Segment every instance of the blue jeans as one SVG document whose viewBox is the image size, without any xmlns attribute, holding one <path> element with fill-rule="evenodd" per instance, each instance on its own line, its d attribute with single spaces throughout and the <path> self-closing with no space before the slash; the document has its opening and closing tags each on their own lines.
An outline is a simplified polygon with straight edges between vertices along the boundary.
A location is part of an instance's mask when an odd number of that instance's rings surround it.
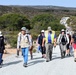
<svg viewBox="0 0 76 75">
<path fill-rule="evenodd" d="M 2 59 L 3 53 L 0 53 L 0 65 L 2 63 Z"/>
<path fill-rule="evenodd" d="M 22 52 L 24 60 L 24 63 L 27 63 L 28 59 L 28 54 L 29 48 L 27 46 L 26 48 L 22 48 Z"/>
</svg>

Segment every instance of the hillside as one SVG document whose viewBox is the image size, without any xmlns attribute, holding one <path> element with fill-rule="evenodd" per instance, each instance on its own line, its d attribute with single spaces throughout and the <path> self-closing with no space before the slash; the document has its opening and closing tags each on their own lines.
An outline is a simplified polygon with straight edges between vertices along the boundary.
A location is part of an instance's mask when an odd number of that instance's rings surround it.
<svg viewBox="0 0 76 75">
<path fill-rule="evenodd" d="M 71 15 L 76 15 L 76 8 L 60 7 L 56 6 L 4 6 L 0 5 L 0 15 L 7 13 L 18 13 L 23 14 L 31 18 L 35 15 L 37 14 L 48 13 L 61 16 L 61 18 L 64 14 L 64 16 Z"/>
</svg>

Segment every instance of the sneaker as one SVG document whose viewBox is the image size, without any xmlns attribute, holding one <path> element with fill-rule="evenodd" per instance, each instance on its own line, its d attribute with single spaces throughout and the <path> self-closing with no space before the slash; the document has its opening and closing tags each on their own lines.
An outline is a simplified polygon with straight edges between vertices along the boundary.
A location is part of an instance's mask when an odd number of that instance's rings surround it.
<svg viewBox="0 0 76 75">
<path fill-rule="evenodd" d="M 27 67 L 27 63 L 24 63 L 23 66 L 26 67 Z"/>
</svg>

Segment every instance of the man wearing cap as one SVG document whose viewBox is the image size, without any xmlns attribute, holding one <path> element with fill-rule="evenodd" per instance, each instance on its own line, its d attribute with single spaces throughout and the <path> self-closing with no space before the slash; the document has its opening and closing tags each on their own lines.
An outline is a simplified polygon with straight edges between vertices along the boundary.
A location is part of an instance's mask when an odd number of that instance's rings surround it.
<svg viewBox="0 0 76 75">
<path fill-rule="evenodd" d="M 69 42 L 69 39 L 67 35 L 66 34 L 64 29 L 62 29 L 61 32 L 61 34 L 59 34 L 57 42 L 59 44 L 61 53 L 61 58 L 62 60 L 65 56 L 66 52 L 66 47 Z"/>
<path fill-rule="evenodd" d="M 49 62 L 52 58 L 52 53 L 54 42 L 56 42 L 56 35 L 52 33 L 51 27 L 48 27 L 48 29 L 46 33 L 45 34 L 45 39 L 43 39 L 43 42 L 45 41 L 46 51 L 46 62 Z M 44 44 L 45 43 L 43 43 L 43 44 Z"/>
<path fill-rule="evenodd" d="M 21 34 L 22 35 L 18 36 L 17 43 L 17 48 L 18 50 L 20 45 L 22 52 L 24 60 L 24 62 L 23 66 L 26 67 L 27 67 L 28 58 L 28 54 L 29 48 L 30 48 L 32 44 L 31 43 L 31 39 L 30 39 L 28 35 L 27 37 L 26 31 L 26 27 L 22 27 L 21 30 Z"/>
<path fill-rule="evenodd" d="M 42 46 L 43 40 L 44 37 L 45 39 L 44 30 L 41 30 L 41 33 L 39 37 L 38 38 L 38 43 L 41 49 L 42 54 L 42 58 L 45 58 L 45 46 L 46 45 Z"/>
</svg>

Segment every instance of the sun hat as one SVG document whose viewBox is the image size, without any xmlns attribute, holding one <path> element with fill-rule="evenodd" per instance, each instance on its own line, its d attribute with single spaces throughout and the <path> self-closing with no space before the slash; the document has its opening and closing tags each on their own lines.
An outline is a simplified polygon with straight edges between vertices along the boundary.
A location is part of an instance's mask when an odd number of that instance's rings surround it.
<svg viewBox="0 0 76 75">
<path fill-rule="evenodd" d="M 26 31 L 26 27 L 22 27 L 21 30 Z"/>
<path fill-rule="evenodd" d="M 44 33 L 44 30 L 41 30 L 42 33 Z"/>
<path fill-rule="evenodd" d="M 62 29 L 61 32 L 64 32 L 66 30 Z"/>
</svg>

